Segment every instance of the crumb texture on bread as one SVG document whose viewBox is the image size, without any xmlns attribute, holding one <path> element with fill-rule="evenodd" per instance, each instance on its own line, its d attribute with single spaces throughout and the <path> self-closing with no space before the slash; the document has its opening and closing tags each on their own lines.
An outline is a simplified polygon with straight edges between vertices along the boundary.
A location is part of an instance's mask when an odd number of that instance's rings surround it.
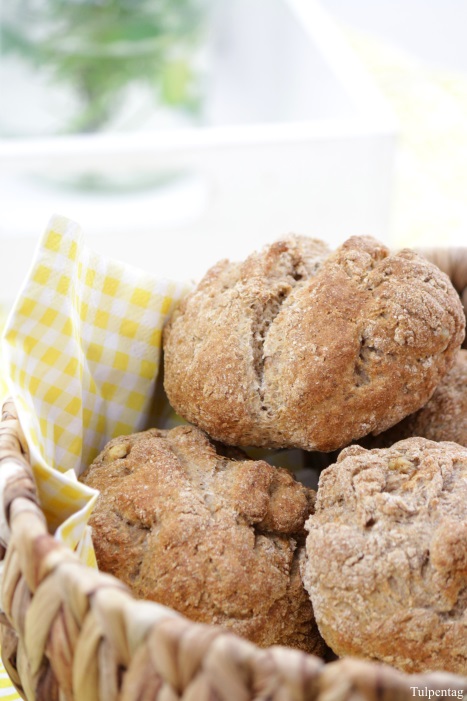
<svg viewBox="0 0 467 701">
<path fill-rule="evenodd" d="M 388 447 L 401 440 L 411 437 L 422 437 L 435 441 L 444 441 L 455 442 L 467 448 L 467 350 L 461 350 L 458 354 L 454 365 L 441 381 L 428 403 L 418 411 L 410 415 L 390 429 L 380 434 L 373 436 L 368 436 L 363 443 L 364 447 L 371 448 L 379 448 Z"/>
<path fill-rule="evenodd" d="M 126 583 L 136 596 L 153 600 L 177 610 L 193 620 L 227 627 L 261 646 L 282 644 L 318 654 L 324 653 L 325 646 L 317 631 L 312 606 L 301 582 L 299 563 L 304 554 L 304 522 L 312 510 L 315 493 L 297 482 L 286 470 L 275 468 L 262 461 L 249 460 L 239 451 L 215 445 L 199 430 L 191 426 L 182 426 L 168 431 L 154 429 L 111 441 L 83 475 L 83 481 L 101 492 L 90 522 L 99 568 L 116 576 Z"/>
<path fill-rule="evenodd" d="M 324 243 L 304 237 L 290 236 L 255 253 L 242 263 L 223 261 L 209 271 L 196 290 L 180 306 L 164 331 L 165 387 L 170 402 L 180 415 L 227 444 L 269 447 L 297 447 L 309 450 L 332 451 L 372 432 L 382 432 L 425 404 L 452 363 L 464 336 L 465 318 L 459 298 L 445 273 L 413 251 L 405 250 L 391 256 L 389 250 L 370 237 L 352 237 L 332 254 Z"/>
<path fill-rule="evenodd" d="M 321 474 L 315 513 L 307 521 L 306 562 L 303 567 L 304 582 L 312 600 L 319 628 L 325 640 L 337 655 L 351 655 L 383 661 L 408 672 L 444 670 L 466 675 L 467 671 L 467 449 L 454 443 L 437 443 L 421 438 L 410 438 L 385 449 L 368 451 L 356 445 L 342 451 L 337 462 Z"/>
</svg>

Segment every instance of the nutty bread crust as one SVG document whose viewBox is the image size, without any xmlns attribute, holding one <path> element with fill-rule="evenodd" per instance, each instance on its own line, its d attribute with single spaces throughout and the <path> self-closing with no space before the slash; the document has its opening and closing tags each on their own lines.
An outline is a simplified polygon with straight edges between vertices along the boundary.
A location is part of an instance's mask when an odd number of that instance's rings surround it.
<svg viewBox="0 0 467 701">
<path fill-rule="evenodd" d="M 312 607 L 301 580 L 299 563 L 304 554 L 304 522 L 312 510 L 315 493 L 296 482 L 286 470 L 274 468 L 262 461 L 250 461 L 240 452 L 216 448 L 200 430 L 189 425 L 167 431 L 152 429 L 145 432 L 112 440 L 80 479 L 90 486 L 99 489 L 101 493 L 90 521 L 99 568 L 116 576 L 126 583 L 137 597 L 150 599 L 171 607 L 195 621 L 218 624 L 226 627 L 262 646 L 281 644 L 322 655 L 326 648 L 317 631 Z"/>
<path fill-rule="evenodd" d="M 384 450 L 367 451 L 357 445 L 343 450 L 337 462 L 321 474 L 315 513 L 307 522 L 306 563 L 303 569 L 304 582 L 312 600 L 318 626 L 325 640 L 338 655 L 351 655 L 383 661 L 408 672 L 444 670 L 466 675 L 467 671 L 467 449 L 450 442 L 438 443 L 421 438 L 410 438 Z"/>
<path fill-rule="evenodd" d="M 438 386 L 428 403 L 417 412 L 409 416 L 388 430 L 376 436 L 369 436 L 361 443 L 367 448 L 378 448 L 389 447 L 394 443 L 409 437 L 422 437 L 435 441 L 446 441 L 455 442 L 467 448 L 467 350 L 461 350 L 458 354 L 453 368 L 447 373 Z"/>
<path fill-rule="evenodd" d="M 326 451 L 337 449 L 367 434 L 385 430 L 426 403 L 444 374 L 449 370 L 464 336 L 465 318 L 460 300 L 446 275 L 415 252 L 406 249 L 394 255 L 372 238 L 352 237 L 331 255 L 324 243 L 303 237 L 291 236 L 251 255 L 243 264 L 222 261 L 209 271 L 196 290 L 181 305 L 164 331 L 165 389 L 174 410 L 215 438 L 231 445 L 250 445 L 274 448 L 289 447 Z"/>
</svg>

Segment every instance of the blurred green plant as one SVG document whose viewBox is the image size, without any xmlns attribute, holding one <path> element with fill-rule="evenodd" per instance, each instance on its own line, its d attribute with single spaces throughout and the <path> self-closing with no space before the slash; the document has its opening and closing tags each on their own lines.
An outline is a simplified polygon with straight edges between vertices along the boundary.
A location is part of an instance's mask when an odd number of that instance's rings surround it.
<svg viewBox="0 0 467 701">
<path fill-rule="evenodd" d="M 39 70 L 48 72 L 50 81 L 65 83 L 75 90 L 83 106 L 82 110 L 66 128 L 67 132 L 89 132 L 98 130 L 105 126 L 125 97 L 127 86 L 137 83 L 149 86 L 156 102 L 195 113 L 200 103 L 200 92 L 191 56 L 201 40 L 205 7 L 202 0 L 17 0 L 2 11 L 0 30 L 1 49 L 4 54 L 16 54 Z"/>
</svg>

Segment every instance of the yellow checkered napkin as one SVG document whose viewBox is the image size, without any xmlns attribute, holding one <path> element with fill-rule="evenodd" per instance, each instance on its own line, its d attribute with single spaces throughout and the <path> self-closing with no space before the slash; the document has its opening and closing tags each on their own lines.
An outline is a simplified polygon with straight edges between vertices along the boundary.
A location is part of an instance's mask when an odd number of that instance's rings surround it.
<svg viewBox="0 0 467 701">
<path fill-rule="evenodd" d="M 156 278 L 150 274 L 96 254 L 85 245 L 79 227 L 65 218 L 54 217 L 40 242 L 32 268 L 5 327 L 2 349 L 8 392 L 13 397 L 30 451 L 32 464 L 42 505 L 51 531 L 90 564 L 95 565 L 92 545 L 86 525 L 97 494 L 75 479 L 112 437 L 137 431 L 145 426 L 159 365 L 162 327 L 177 301 L 186 290 L 184 285 Z"/>
</svg>

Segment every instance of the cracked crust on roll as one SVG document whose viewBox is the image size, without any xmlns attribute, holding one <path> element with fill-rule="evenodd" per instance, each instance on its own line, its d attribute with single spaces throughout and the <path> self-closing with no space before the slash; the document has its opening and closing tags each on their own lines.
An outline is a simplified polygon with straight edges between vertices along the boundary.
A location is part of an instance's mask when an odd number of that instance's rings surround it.
<svg viewBox="0 0 467 701">
<path fill-rule="evenodd" d="M 387 449 L 368 451 L 356 445 L 343 450 L 337 462 L 321 474 L 315 513 L 307 522 L 306 561 L 303 571 L 305 585 L 310 595 L 321 634 L 336 654 L 357 656 L 382 661 L 409 672 L 443 670 L 465 675 L 467 671 L 467 449 L 454 443 L 437 443 L 421 438 L 409 438 Z"/>
<path fill-rule="evenodd" d="M 361 443 L 367 448 L 378 448 L 389 447 L 396 442 L 411 437 L 422 437 L 435 441 L 446 441 L 455 442 L 467 448 L 467 350 L 461 350 L 458 354 L 453 368 L 448 372 L 439 384 L 429 402 L 417 412 L 411 415 L 388 430 L 376 436 L 369 436 Z"/>
<path fill-rule="evenodd" d="M 82 476 L 82 481 L 101 492 L 90 521 L 99 568 L 124 581 L 137 597 L 153 600 L 177 610 L 194 621 L 224 626 L 262 646 L 281 644 L 322 655 L 326 648 L 316 628 L 312 607 L 301 580 L 299 563 L 304 554 L 304 522 L 312 511 L 315 493 L 297 482 L 286 470 L 275 468 L 262 461 L 248 460 L 242 452 L 215 445 L 199 430 L 191 426 L 182 426 L 168 431 L 152 429 L 145 432 L 112 440 Z"/>
<path fill-rule="evenodd" d="M 232 445 L 251 445 L 273 448 L 290 447 L 326 451 L 334 450 L 372 432 L 382 432 L 425 404 L 451 365 L 464 336 L 465 319 L 460 300 L 446 274 L 414 252 L 406 249 L 392 256 L 386 247 L 367 237 L 352 237 L 332 254 L 322 242 L 292 235 L 250 256 L 244 263 L 221 262 L 209 271 L 198 287 L 181 305 L 164 331 L 165 387 L 170 403 L 178 413 L 219 440 Z"/>
</svg>

